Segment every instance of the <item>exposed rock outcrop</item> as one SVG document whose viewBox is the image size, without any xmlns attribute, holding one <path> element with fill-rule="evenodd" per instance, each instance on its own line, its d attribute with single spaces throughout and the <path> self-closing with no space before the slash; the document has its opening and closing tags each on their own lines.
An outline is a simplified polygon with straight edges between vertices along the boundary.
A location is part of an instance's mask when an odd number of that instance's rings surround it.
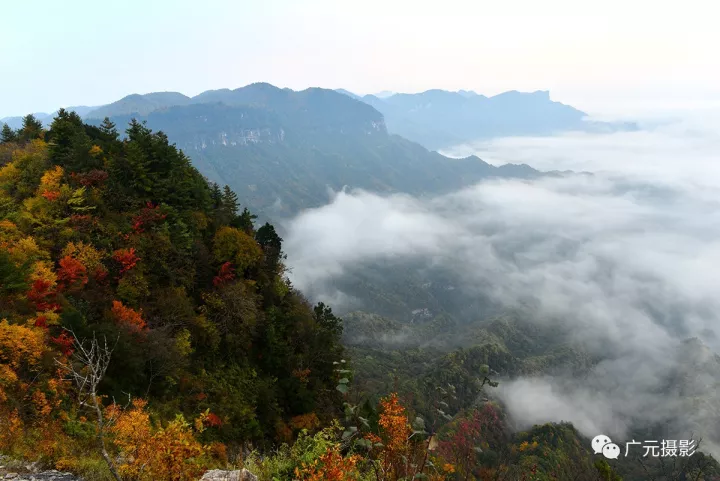
<svg viewBox="0 0 720 481">
<path fill-rule="evenodd" d="M 200 481 L 258 481 L 258 477 L 245 469 L 228 471 L 224 470 L 210 470 L 204 474 Z"/>
</svg>

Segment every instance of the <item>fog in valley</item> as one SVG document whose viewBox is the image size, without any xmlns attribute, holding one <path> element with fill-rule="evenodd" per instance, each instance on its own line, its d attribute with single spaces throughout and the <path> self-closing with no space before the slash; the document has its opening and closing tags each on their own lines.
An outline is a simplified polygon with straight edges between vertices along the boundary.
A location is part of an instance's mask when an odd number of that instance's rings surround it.
<svg viewBox="0 0 720 481">
<path fill-rule="evenodd" d="M 409 261 L 451 267 L 465 296 L 486 296 L 509 309 L 520 310 L 528 321 L 562 327 L 569 341 L 584 346 L 598 361 L 582 379 L 559 376 L 503 380 L 495 392 L 506 404 L 518 428 L 549 421 L 571 421 L 588 438 L 603 432 L 625 443 L 635 423 L 666 422 L 668 436 L 689 437 L 692 431 L 704 435 L 704 447 L 717 455 L 719 379 L 717 372 L 720 362 L 714 352 L 720 351 L 720 270 L 720 163 L 716 162 L 720 144 L 718 115 L 705 115 L 650 123 L 640 131 L 609 134 L 568 134 L 560 136 L 504 138 L 448 149 L 443 153 L 459 157 L 474 154 L 493 164 L 526 163 L 542 171 L 572 171 L 531 180 L 494 180 L 440 197 L 416 198 L 401 194 L 384 196 L 352 189 L 334 193 L 327 206 L 305 211 L 287 223 L 286 248 L 292 283 L 315 298 L 329 300 L 339 307 L 354 300 L 337 286 L 342 277 L 367 262 Z M 354 306 L 372 312 L 373 306 Z"/>
</svg>

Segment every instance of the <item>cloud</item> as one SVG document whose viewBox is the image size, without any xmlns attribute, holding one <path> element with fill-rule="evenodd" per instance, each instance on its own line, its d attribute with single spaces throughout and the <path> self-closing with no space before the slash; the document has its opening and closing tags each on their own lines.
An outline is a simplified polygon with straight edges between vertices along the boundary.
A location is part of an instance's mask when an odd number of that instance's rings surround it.
<svg viewBox="0 0 720 481">
<path fill-rule="evenodd" d="M 577 168 L 594 173 L 526 181 L 491 180 L 449 195 L 420 199 L 401 194 L 384 196 L 357 190 L 337 193 L 328 205 L 301 213 L 287 225 L 287 250 L 293 281 L 300 289 L 337 297 L 337 280 L 362 265 L 400 260 L 442 265 L 454 271 L 468 296 L 484 295 L 507 307 L 524 308 L 532 321 L 561 324 L 569 336 L 603 359 L 585 380 L 554 378 L 521 379 L 506 383 L 499 392 L 519 424 L 570 420 L 588 437 L 601 432 L 623 436 L 633 421 L 654 421 L 676 417 L 679 430 L 703 424 L 704 416 L 719 414 L 711 408 L 687 414 L 688 380 L 697 378 L 714 358 L 696 365 L 682 359 L 682 340 L 696 336 L 717 352 L 720 321 L 720 212 L 720 163 L 710 163 L 720 149 L 720 137 L 673 124 L 656 131 L 587 137 L 578 135 L 539 139 L 504 139 L 485 144 L 492 157 L 519 162 L 534 158 L 535 166 L 556 169 Z M 711 373 L 703 386 L 720 381 Z M 706 389 L 703 396 L 720 394 Z"/>
</svg>

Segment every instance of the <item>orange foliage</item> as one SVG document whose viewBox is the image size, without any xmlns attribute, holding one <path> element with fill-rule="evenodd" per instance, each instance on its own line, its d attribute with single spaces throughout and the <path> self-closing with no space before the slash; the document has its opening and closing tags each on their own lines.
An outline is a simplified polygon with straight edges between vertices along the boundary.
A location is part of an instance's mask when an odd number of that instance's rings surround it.
<svg viewBox="0 0 720 481">
<path fill-rule="evenodd" d="M 205 419 L 204 420 L 204 424 L 209 427 L 218 427 L 222 426 L 223 423 L 220 417 L 213 413 L 208 413 Z"/>
<path fill-rule="evenodd" d="M 292 371 L 292 375 L 305 384 L 309 381 L 309 375 L 311 374 L 311 370 L 308 368 L 304 369 L 296 369 Z"/>
<path fill-rule="evenodd" d="M 119 249 L 113 252 L 113 259 L 121 265 L 120 275 L 130 270 L 135 267 L 140 258 L 137 256 L 134 248 L 127 249 Z"/>
<path fill-rule="evenodd" d="M 213 286 L 219 287 L 229 282 L 235 278 L 235 274 L 231 262 L 226 262 L 221 265 L 218 275 L 213 278 Z"/>
<path fill-rule="evenodd" d="M 88 283 L 87 269 L 80 261 L 68 255 L 67 255 L 59 261 L 59 268 L 57 272 L 58 284 L 58 289 L 62 291 L 72 288 L 80 288 Z"/>
<path fill-rule="evenodd" d="M 53 355 L 47 343 L 45 330 L 31 325 L 14 325 L 3 319 L 0 323 L 0 451 L 12 451 L 35 456 L 39 454 L 50 456 L 68 444 L 61 441 L 63 435 L 56 411 L 64 397 L 66 384 L 58 377 L 58 372 L 52 369 L 48 370 L 46 360 Z M 31 442 L 25 431 L 30 428 L 34 429 Z M 23 406 L 21 411 L 16 410 L 18 405 Z"/>
<path fill-rule="evenodd" d="M 59 166 L 55 166 L 54 169 L 49 170 L 44 173 L 41 179 L 39 188 L 37 193 L 46 199 L 52 202 L 58 199 L 60 195 L 60 186 L 62 178 L 64 175 L 63 169 Z"/>
<path fill-rule="evenodd" d="M 66 332 L 62 332 L 59 336 L 51 338 L 51 340 L 58 348 L 62 352 L 64 356 L 70 356 L 74 352 L 73 345 L 73 340 Z"/>
<path fill-rule="evenodd" d="M 47 200 L 51 202 L 53 202 L 59 198 L 60 196 L 60 192 L 58 191 L 45 191 L 40 194 L 40 195 Z"/>
<path fill-rule="evenodd" d="M 385 448 L 385 453 L 389 460 L 394 460 L 407 452 L 408 446 L 408 439 L 412 432 L 405 409 L 400 402 L 397 394 L 394 393 L 380 401 L 380 405 L 381 411 L 379 423 L 383 433 Z"/>
<path fill-rule="evenodd" d="M 320 421 L 315 413 L 311 411 L 311 413 L 301 415 L 293 417 L 290 421 L 290 425 L 293 429 L 298 430 L 306 429 L 309 430 L 314 430 L 320 426 Z"/>
<path fill-rule="evenodd" d="M 445 479 L 443 474 L 437 472 L 433 474 L 425 472 L 429 467 L 427 462 L 428 452 L 428 446 L 426 442 L 411 442 L 412 429 L 409 423 L 406 408 L 399 402 L 398 394 L 394 393 L 380 401 L 380 416 L 379 420 L 380 436 L 373 434 L 367 434 L 364 438 L 373 444 L 373 456 L 377 461 L 382 480 L 395 481 L 402 479 L 412 479 L 422 474 L 427 479 L 434 480 Z"/>
<path fill-rule="evenodd" d="M 31 370 L 38 368 L 43 354 L 46 349 L 44 340 L 45 334 L 43 330 L 17 325 L 9 324 L 7 320 L 2 320 L 0 323 L 0 365 L 4 364 L 17 371 L 18 369 Z"/>
<path fill-rule="evenodd" d="M 295 475 L 296 479 L 304 481 L 352 481 L 360 479 L 359 473 L 356 467 L 360 457 L 356 455 L 347 457 L 343 457 L 339 450 L 339 446 L 334 446 L 327 449 L 325 453 L 318 459 L 309 464 L 303 463 L 302 468 L 295 468 Z"/>
<path fill-rule="evenodd" d="M 30 289 L 26 295 L 28 300 L 34 303 L 37 310 L 40 311 L 48 311 L 59 310 L 60 306 L 55 302 L 54 303 L 57 294 L 56 291 L 51 288 L 52 284 L 48 281 L 43 279 L 37 279 L 33 281 Z"/>
<path fill-rule="evenodd" d="M 146 407 L 147 403 L 143 400 L 136 400 L 130 409 L 122 411 L 115 406 L 108 408 L 108 418 L 112 420 L 111 432 L 113 444 L 119 449 L 124 462 L 117 467 L 124 479 L 142 481 L 160 480 L 181 481 L 196 479 L 206 470 L 210 455 L 218 451 L 217 447 L 204 446 L 198 442 L 190 425 L 180 416 L 163 427 L 153 429 Z"/>
<path fill-rule="evenodd" d="M 3 413 L 3 416 L 0 416 L 0 450 L 8 450 L 18 442 L 22 435 L 23 423 L 19 416 L 17 409 L 15 409 L 8 413 Z"/>
<path fill-rule="evenodd" d="M 122 302 L 117 300 L 113 301 L 112 313 L 117 323 L 126 326 L 134 331 L 141 331 L 146 329 L 146 324 L 142 317 L 142 313 L 134 310 L 134 309 L 124 306 Z"/>
</svg>

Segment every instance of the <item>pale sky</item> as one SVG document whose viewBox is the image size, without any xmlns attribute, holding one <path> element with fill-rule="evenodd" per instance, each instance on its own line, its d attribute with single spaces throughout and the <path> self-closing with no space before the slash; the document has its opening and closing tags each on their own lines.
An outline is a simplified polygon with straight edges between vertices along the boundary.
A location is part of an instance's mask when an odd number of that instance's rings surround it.
<svg viewBox="0 0 720 481">
<path fill-rule="evenodd" d="M 717 27 L 720 9 L 712 0 L 663 1 L 459 0 L 428 2 L 421 0 L 144 0 L 102 1 L 92 0 L 30 0 L 23 2 L 4 2 L 0 12 L 0 117 L 38 111 L 52 111 L 61 106 L 105 104 L 132 93 L 175 90 L 191 96 L 208 89 L 236 88 L 259 80 L 298 90 L 309 87 L 344 88 L 361 94 L 384 90 L 416 92 L 433 88 L 470 89 L 488 95 L 508 90 L 550 90 L 552 98 L 596 114 L 632 114 L 636 111 L 720 107 L 720 31 Z"/>
</svg>

